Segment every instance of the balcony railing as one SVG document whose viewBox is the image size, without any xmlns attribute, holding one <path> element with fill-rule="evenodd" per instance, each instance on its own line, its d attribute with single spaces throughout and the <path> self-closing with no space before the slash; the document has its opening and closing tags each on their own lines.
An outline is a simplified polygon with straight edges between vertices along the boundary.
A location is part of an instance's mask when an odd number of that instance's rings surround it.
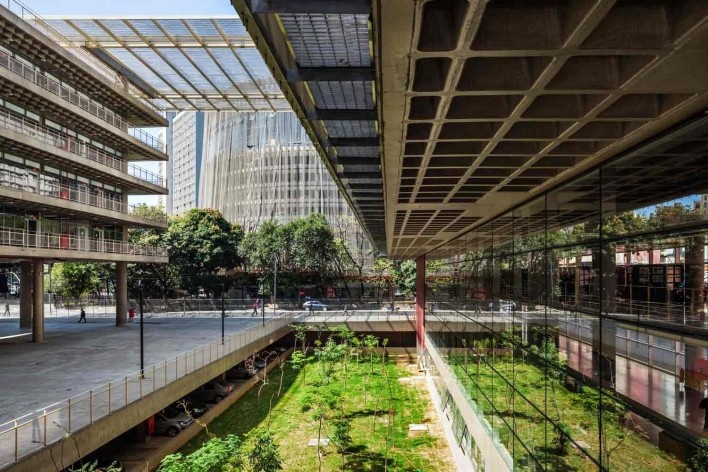
<svg viewBox="0 0 708 472">
<path fill-rule="evenodd" d="M 0 66 L 10 70 L 55 95 L 79 107 L 107 123 L 125 132 L 153 148 L 165 152 L 165 144 L 158 139 L 126 121 L 119 116 L 93 101 L 80 95 L 53 79 L 48 77 L 41 72 L 0 51 Z"/>
<path fill-rule="evenodd" d="M 121 254 L 160 257 L 167 257 L 167 250 L 163 247 L 148 245 L 140 245 L 117 241 L 102 239 L 96 239 L 68 234 L 40 233 L 25 230 L 4 228 L 0 228 L 0 246 L 5 246 L 72 251 L 78 251 L 111 254 Z"/>
<path fill-rule="evenodd" d="M 134 97 L 146 106 L 159 114 L 163 111 L 149 101 L 145 93 L 130 83 L 125 84 L 122 76 L 115 70 L 88 52 L 79 45 L 73 42 L 50 25 L 40 16 L 19 0 L 3 0 L 2 4 L 18 16 L 28 22 L 31 22 L 32 26 L 94 70 L 110 82 L 126 90 Z"/>
<path fill-rule="evenodd" d="M 54 130 L 13 114 L 5 110 L 0 110 L 0 126 L 4 127 L 39 140 L 45 143 L 68 152 L 131 175 L 139 179 L 161 187 L 166 188 L 166 182 L 161 176 L 135 165 L 114 157 L 104 152 L 91 147 L 71 136 Z"/>
<path fill-rule="evenodd" d="M 118 212 L 126 214 L 137 214 L 137 206 L 127 204 L 117 199 L 92 192 L 87 189 L 75 188 L 62 184 L 44 175 L 25 169 L 16 168 L 12 170 L 0 169 L 0 185 L 23 191 L 88 205 L 94 207 Z M 167 214 L 151 214 L 138 215 L 145 219 L 163 222 L 167 221 Z"/>
<path fill-rule="evenodd" d="M 256 342 L 290 325 L 298 317 L 292 313 L 282 313 L 267 320 L 262 325 L 254 326 L 220 340 L 215 341 L 175 357 L 133 373 L 56 403 L 0 425 L 0 468 L 4 468 L 39 450 L 66 438 L 66 433 L 73 433 L 92 424 L 141 399 L 168 386 L 179 379 L 233 353 L 237 350 L 250 347 Z"/>
</svg>

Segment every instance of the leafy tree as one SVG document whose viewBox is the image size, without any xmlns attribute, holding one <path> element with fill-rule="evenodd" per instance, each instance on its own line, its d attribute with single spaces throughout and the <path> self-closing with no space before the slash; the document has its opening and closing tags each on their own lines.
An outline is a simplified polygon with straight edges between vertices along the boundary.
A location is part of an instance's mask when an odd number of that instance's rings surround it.
<svg viewBox="0 0 708 472">
<path fill-rule="evenodd" d="M 231 269 L 241 264 L 242 260 L 238 253 L 237 248 L 243 237 L 243 232 L 239 226 L 231 225 L 222 215 L 219 211 L 211 209 L 192 209 L 183 216 L 172 220 L 164 239 L 171 262 L 182 276 L 182 285 L 192 293 L 196 293 L 199 287 L 209 288 L 213 283 L 214 276 L 221 270 Z"/>
<path fill-rule="evenodd" d="M 234 435 L 228 435 L 224 438 L 213 437 L 200 448 L 194 452 L 186 456 L 180 453 L 170 454 L 163 459 L 158 472 L 235 472 L 241 470 L 244 464 L 241 439 Z"/>
<path fill-rule="evenodd" d="M 97 263 L 75 262 L 57 263 L 53 265 L 51 273 L 52 279 L 52 285 L 55 292 L 63 296 L 73 299 L 77 299 L 86 294 L 92 291 L 101 291 L 107 279 L 111 275 L 109 270 L 105 265 Z"/>
<path fill-rule="evenodd" d="M 692 472 L 708 472 L 708 438 L 703 438 L 698 441 L 698 448 L 694 454 L 688 459 L 688 464 Z"/>
<path fill-rule="evenodd" d="M 355 270 L 358 276 L 360 287 L 360 293 L 363 297 L 364 291 L 364 267 L 367 261 L 372 257 L 373 251 L 368 244 L 368 240 L 361 226 L 354 218 L 348 217 L 342 217 L 336 223 L 334 228 L 338 250 L 337 253 L 339 264 L 349 270 Z"/>
<path fill-rule="evenodd" d="M 271 433 L 261 428 L 253 429 L 249 434 L 249 438 L 252 444 L 247 454 L 249 463 L 253 472 L 275 472 L 283 470 L 281 457 L 279 453 L 277 443 L 276 445 Z"/>
</svg>

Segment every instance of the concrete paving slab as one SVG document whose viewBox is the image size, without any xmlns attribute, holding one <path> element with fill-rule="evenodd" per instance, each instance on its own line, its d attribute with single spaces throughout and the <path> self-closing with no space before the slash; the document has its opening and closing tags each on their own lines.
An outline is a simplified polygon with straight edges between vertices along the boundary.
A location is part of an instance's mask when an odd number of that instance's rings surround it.
<svg viewBox="0 0 708 472">
<path fill-rule="evenodd" d="M 45 325 L 46 335 L 44 344 L 35 344 L 24 342 L 0 344 L 0 406 L 0 424 L 140 370 L 139 323 L 135 322 L 123 327 L 116 327 L 112 318 L 89 318 L 88 323 L 78 323 L 75 317 L 46 318 Z M 194 318 L 150 317 L 144 323 L 145 367 L 159 363 L 219 339 L 221 335 L 221 317 Z M 260 323 L 261 319 L 247 316 L 225 318 L 225 332 L 227 336 Z M 17 319 L 0 317 L 0 336 L 15 335 L 19 332 Z"/>
</svg>

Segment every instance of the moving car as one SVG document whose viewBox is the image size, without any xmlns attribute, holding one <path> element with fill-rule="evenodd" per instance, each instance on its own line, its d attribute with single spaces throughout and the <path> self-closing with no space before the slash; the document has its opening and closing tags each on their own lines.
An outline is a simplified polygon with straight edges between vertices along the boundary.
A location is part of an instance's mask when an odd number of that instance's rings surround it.
<svg viewBox="0 0 708 472">
<path fill-rule="evenodd" d="M 320 311 L 326 311 L 328 310 L 328 306 L 319 301 L 313 300 L 303 303 L 303 309 L 307 310 Z"/>
<path fill-rule="evenodd" d="M 194 419 L 185 413 L 181 412 L 177 409 L 172 407 L 168 407 L 155 415 L 155 431 L 159 434 L 164 434 L 170 437 L 174 437 L 181 431 L 185 429 L 194 422 Z"/>
</svg>

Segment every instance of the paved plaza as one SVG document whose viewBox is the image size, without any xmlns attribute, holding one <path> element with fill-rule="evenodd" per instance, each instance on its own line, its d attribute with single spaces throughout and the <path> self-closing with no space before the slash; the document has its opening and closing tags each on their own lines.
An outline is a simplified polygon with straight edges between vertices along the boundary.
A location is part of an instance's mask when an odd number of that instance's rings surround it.
<svg viewBox="0 0 708 472">
<path fill-rule="evenodd" d="M 45 322 L 46 336 L 44 343 L 12 342 L 0 343 L 0 357 L 5 361 L 0 364 L 0 424 L 140 370 L 140 353 L 139 322 L 135 322 L 123 327 L 115 327 L 114 319 L 93 317 L 89 314 L 87 323 L 77 323 L 77 317 L 65 317 L 47 318 Z M 221 321 L 219 317 L 199 318 L 153 317 L 144 321 L 145 367 L 159 363 L 219 339 L 221 335 Z M 261 323 L 261 319 L 248 316 L 233 316 L 225 319 L 225 332 L 227 336 Z M 19 333 L 17 318 L 0 318 L 0 338 Z"/>
</svg>

